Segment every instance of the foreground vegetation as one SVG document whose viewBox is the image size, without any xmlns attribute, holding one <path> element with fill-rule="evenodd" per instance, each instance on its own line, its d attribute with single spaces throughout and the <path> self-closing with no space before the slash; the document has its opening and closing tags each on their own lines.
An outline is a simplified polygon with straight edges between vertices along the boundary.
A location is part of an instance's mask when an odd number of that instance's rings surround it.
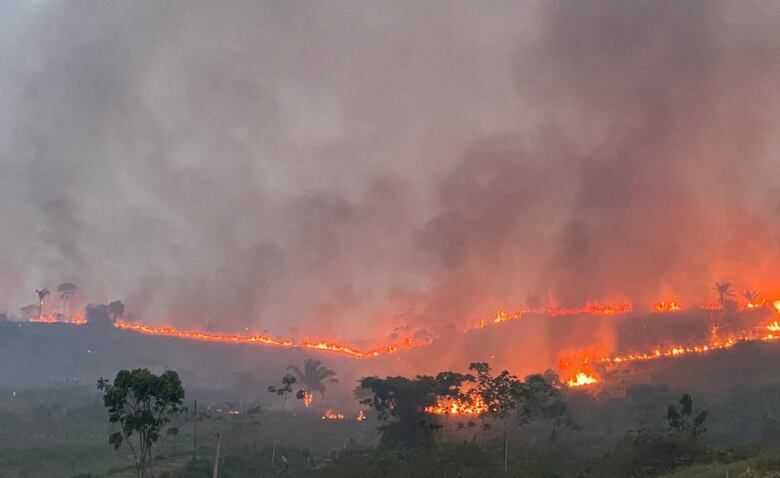
<svg viewBox="0 0 780 478">
<path fill-rule="evenodd" d="M 195 391 L 171 389 L 182 404 L 155 432 L 160 439 L 149 452 L 149 476 L 175 478 L 213 477 L 215 449 L 220 442 L 219 476 L 230 478 L 268 476 L 319 477 L 675 477 L 771 476 L 780 470 L 780 413 L 780 383 L 771 372 L 749 386 L 724 387 L 725 381 L 712 393 L 696 389 L 691 395 L 662 385 L 632 385 L 619 393 L 583 391 L 559 386 L 553 373 L 520 378 L 501 372 L 495 373 L 485 364 L 474 364 L 469 374 L 444 373 L 431 377 L 366 377 L 360 382 L 353 408 L 343 410 L 343 419 L 323 420 L 326 389 L 318 384 L 315 376 L 333 384 L 335 372 L 315 363 L 268 386 L 259 386 L 253 400 L 234 400 L 229 390 Z M 117 423 L 110 423 L 104 395 L 114 380 L 104 383 L 103 390 L 82 386 L 0 392 L 0 477 L 96 477 L 117 478 L 138 477 L 133 455 L 123 442 L 116 451 L 108 442 L 120 430 Z M 478 395 L 486 408 L 480 416 L 433 415 L 422 410 L 438 404 L 441 398 L 473 401 Z M 317 400 L 306 409 L 305 396 L 315 389 Z M 366 421 L 355 419 L 362 408 Z"/>
</svg>

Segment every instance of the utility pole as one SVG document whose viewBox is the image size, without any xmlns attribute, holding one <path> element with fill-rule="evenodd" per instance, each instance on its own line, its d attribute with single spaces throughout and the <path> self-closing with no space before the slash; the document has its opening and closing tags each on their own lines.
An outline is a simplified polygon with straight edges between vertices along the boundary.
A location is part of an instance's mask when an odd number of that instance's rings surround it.
<svg viewBox="0 0 780 478">
<path fill-rule="evenodd" d="M 198 418 L 197 405 L 197 401 L 195 398 L 194 403 L 194 433 L 193 456 L 193 461 L 197 461 L 197 426 Z"/>
<path fill-rule="evenodd" d="M 218 478 L 219 459 L 220 449 L 220 437 L 219 433 L 216 433 L 217 440 L 217 444 L 216 446 L 214 462 L 213 471 L 213 478 Z"/>
</svg>

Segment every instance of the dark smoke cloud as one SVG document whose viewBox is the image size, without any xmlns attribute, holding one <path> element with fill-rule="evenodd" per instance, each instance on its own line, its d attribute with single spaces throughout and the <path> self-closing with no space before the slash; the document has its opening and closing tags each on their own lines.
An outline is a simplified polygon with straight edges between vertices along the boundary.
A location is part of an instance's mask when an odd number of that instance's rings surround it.
<svg viewBox="0 0 780 478">
<path fill-rule="evenodd" d="M 415 332 L 487 318 L 495 309 L 556 299 L 564 305 L 626 297 L 640 304 L 670 293 L 706 302 L 713 280 L 728 279 L 742 287 L 772 288 L 779 253 L 780 181 L 777 154 L 780 9 L 776 3 L 557 1 L 533 3 L 366 3 L 317 5 L 305 2 L 23 3 L 2 6 L 0 73 L 1 305 L 10 311 L 32 301 L 34 288 L 73 281 L 86 302 L 124 301 L 133 319 L 223 330 L 260 329 L 300 337 L 325 334 L 349 338 L 386 336 L 409 324 Z"/>
</svg>

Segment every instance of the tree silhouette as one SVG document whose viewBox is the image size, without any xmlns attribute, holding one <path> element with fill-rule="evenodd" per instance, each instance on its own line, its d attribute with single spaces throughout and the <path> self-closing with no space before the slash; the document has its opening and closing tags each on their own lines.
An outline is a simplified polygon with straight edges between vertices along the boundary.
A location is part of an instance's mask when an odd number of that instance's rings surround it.
<svg viewBox="0 0 780 478">
<path fill-rule="evenodd" d="M 293 373 L 299 383 L 307 393 L 315 391 L 321 394 L 321 399 L 324 399 L 326 388 L 326 383 L 334 383 L 338 382 L 335 371 L 322 365 L 321 360 L 305 359 L 303 370 L 294 365 L 288 365 L 287 369 Z"/>
<path fill-rule="evenodd" d="M 734 296 L 735 294 L 731 283 L 727 282 L 716 282 L 714 289 L 718 292 L 719 296 L 719 301 L 721 306 L 725 308 L 726 298 Z"/>
<path fill-rule="evenodd" d="M 752 306 L 756 305 L 760 297 L 760 293 L 757 291 L 747 289 L 741 294 L 747 302 L 748 306 Z"/>
<path fill-rule="evenodd" d="M 297 380 L 294 376 L 287 374 L 282 379 L 282 385 L 278 387 L 270 384 L 267 388 L 268 393 L 274 393 L 282 398 L 282 404 L 281 411 L 284 411 L 288 396 L 293 392 L 293 386 Z M 303 399 L 305 396 L 305 390 L 301 389 L 295 395 L 296 399 Z"/>
<path fill-rule="evenodd" d="M 40 321 L 42 318 L 42 309 L 44 300 L 50 293 L 49 289 L 45 288 L 41 289 L 36 289 L 35 293 L 36 292 L 38 296 L 39 300 L 39 307 L 38 320 Z"/>
<path fill-rule="evenodd" d="M 116 322 L 117 319 L 121 319 L 125 313 L 125 308 L 124 304 L 120 301 L 113 301 L 106 307 L 106 311 L 111 321 Z"/>
<path fill-rule="evenodd" d="M 694 441 L 706 431 L 704 424 L 708 414 L 707 410 L 694 414 L 693 407 L 693 399 L 689 394 L 684 393 L 679 401 L 680 405 L 679 411 L 673 404 L 669 406 L 667 412 L 667 421 L 671 431 L 688 440 Z"/>
<path fill-rule="evenodd" d="M 78 288 L 75 284 L 69 283 L 63 283 L 58 285 L 56 289 L 59 294 L 59 296 L 61 307 L 61 312 L 63 315 L 67 315 L 67 311 L 66 309 L 69 301 L 74 295 Z"/>
</svg>

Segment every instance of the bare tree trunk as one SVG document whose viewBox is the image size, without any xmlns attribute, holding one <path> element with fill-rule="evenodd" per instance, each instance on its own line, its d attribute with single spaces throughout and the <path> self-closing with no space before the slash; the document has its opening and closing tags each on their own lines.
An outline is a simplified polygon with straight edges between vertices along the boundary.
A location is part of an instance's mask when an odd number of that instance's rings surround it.
<svg viewBox="0 0 780 478">
<path fill-rule="evenodd" d="M 197 400 L 194 400 L 194 431 L 193 454 L 193 461 L 197 461 L 197 423 L 198 419 L 197 406 Z"/>
<path fill-rule="evenodd" d="M 504 424 L 504 472 L 508 471 L 508 436 L 509 432 L 508 428 Z"/>
</svg>

